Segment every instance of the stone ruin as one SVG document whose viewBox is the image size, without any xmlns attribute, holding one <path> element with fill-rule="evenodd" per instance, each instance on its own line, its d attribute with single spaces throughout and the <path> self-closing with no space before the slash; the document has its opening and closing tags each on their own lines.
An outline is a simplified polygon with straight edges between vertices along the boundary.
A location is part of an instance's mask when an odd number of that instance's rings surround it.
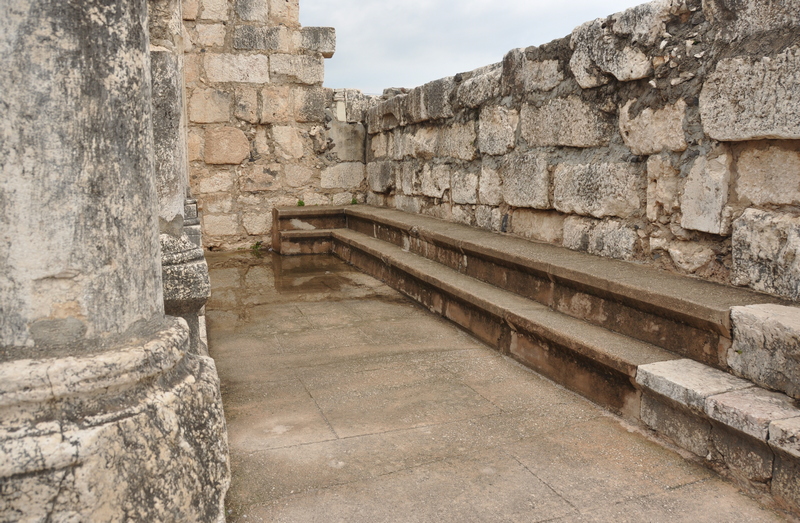
<svg viewBox="0 0 800 523">
<path fill-rule="evenodd" d="M 511 50 L 501 62 L 411 89 L 389 89 L 381 96 L 367 96 L 356 90 L 323 88 L 324 60 L 335 53 L 334 29 L 300 27 L 298 0 L 139 0 L 58 4 L 25 0 L 1 5 L 3 139 L 0 143 L 2 232 L 0 248 L 0 444 L 2 454 L 0 520 L 82 520 L 221 521 L 229 474 L 225 428 L 216 369 L 205 348 L 203 307 L 210 291 L 202 248 L 233 249 L 270 243 L 276 207 L 362 203 L 405 211 L 770 294 L 796 303 L 800 298 L 800 7 L 798 0 L 658 0 L 577 27 L 570 36 L 536 47 Z M 793 308 L 771 305 L 765 309 L 737 311 L 743 338 L 766 336 L 797 351 L 797 313 Z M 734 356 L 728 363 L 750 379 L 797 398 L 797 381 L 765 375 L 762 362 Z M 657 369 L 636 378 L 658 382 Z"/>
</svg>

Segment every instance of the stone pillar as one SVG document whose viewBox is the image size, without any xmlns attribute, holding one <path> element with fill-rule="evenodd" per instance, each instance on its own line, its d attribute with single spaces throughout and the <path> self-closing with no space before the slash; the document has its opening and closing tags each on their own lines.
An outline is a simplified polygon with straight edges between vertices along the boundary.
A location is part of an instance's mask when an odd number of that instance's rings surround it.
<svg viewBox="0 0 800 523">
<path fill-rule="evenodd" d="M 196 231 L 186 229 L 185 209 L 188 193 L 188 158 L 183 77 L 183 63 L 184 47 L 180 0 L 148 0 L 153 102 L 153 126 L 155 153 L 155 169 L 158 195 L 160 239 L 162 254 L 162 273 L 164 284 L 164 304 L 166 314 L 185 318 L 190 328 L 190 346 L 193 353 L 207 354 L 200 314 L 210 294 L 208 270 L 201 245 L 194 243 L 187 233 Z"/>
<path fill-rule="evenodd" d="M 155 181 L 150 62 L 146 0 L 84 0 L 80 2 L 20 0 L 0 3 L 0 202 L 0 519 L 4 521 L 224 521 L 223 501 L 229 480 L 226 437 L 216 372 L 212 360 L 189 352 L 189 328 L 184 320 L 165 316 L 159 236 L 159 204 Z"/>
</svg>

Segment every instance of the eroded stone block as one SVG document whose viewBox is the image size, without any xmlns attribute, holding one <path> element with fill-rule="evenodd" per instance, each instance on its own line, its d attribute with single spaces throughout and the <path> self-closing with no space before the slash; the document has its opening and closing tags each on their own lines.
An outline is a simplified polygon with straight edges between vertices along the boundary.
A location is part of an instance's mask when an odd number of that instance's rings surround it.
<svg viewBox="0 0 800 523">
<path fill-rule="evenodd" d="M 435 157 L 437 152 L 439 141 L 439 129 L 434 127 L 419 127 L 412 132 L 405 129 L 398 130 L 394 136 L 394 158 L 399 160 L 408 157 L 427 159 L 431 159 Z M 468 145 L 462 144 L 465 148 L 464 151 L 468 151 Z M 460 137 L 464 140 L 468 140 L 470 136 Z"/>
<path fill-rule="evenodd" d="M 228 19 L 228 0 L 201 0 L 201 4 L 202 8 L 200 14 L 200 19 L 204 20 L 223 21 Z"/>
<path fill-rule="evenodd" d="M 794 47 L 774 56 L 757 58 L 744 56 L 720 60 L 714 73 L 709 76 L 703 87 L 700 97 L 700 111 L 704 130 L 712 138 L 722 141 L 740 141 L 771 138 L 782 139 L 800 139 L 800 48 Z"/>
<path fill-rule="evenodd" d="M 269 68 L 270 74 L 279 76 L 284 78 L 288 81 L 307 85 L 320 84 L 324 81 L 324 63 L 321 55 L 300 55 L 274 54 L 269 57 Z"/>
<path fill-rule="evenodd" d="M 253 21 L 265 23 L 269 20 L 268 16 L 269 12 L 267 0 L 236 0 L 235 6 L 236 14 L 241 20 L 248 21 Z"/>
<path fill-rule="evenodd" d="M 301 36 L 301 49 L 314 52 L 319 52 L 325 58 L 329 58 L 333 57 L 336 47 L 336 33 L 334 27 L 303 27 L 300 32 Z"/>
<path fill-rule="evenodd" d="M 461 168 L 454 170 L 451 177 L 451 199 L 453 203 L 462 204 L 477 204 L 478 175 L 475 172 Z"/>
<path fill-rule="evenodd" d="M 720 459 L 729 467 L 751 481 L 760 482 L 765 482 L 772 478 L 774 454 L 764 441 L 754 440 L 724 426 L 720 427 L 715 425 L 712 430 L 711 438 L 714 449 L 716 453 L 715 458 Z"/>
<path fill-rule="evenodd" d="M 197 35 L 197 44 L 204 47 L 220 47 L 224 45 L 226 30 L 224 24 L 200 24 L 196 27 Z"/>
<path fill-rule="evenodd" d="M 549 211 L 543 211 L 524 209 L 515 209 L 511 217 L 510 229 L 510 233 L 530 239 L 546 242 L 558 245 L 562 244 L 564 233 L 564 223 L 567 217 L 560 213 Z"/>
<path fill-rule="evenodd" d="M 422 86 L 425 108 L 425 112 L 430 119 L 438 119 L 449 118 L 454 115 L 453 109 L 451 103 L 451 95 L 455 92 L 456 85 L 453 77 L 446 77 L 426 84 Z"/>
<path fill-rule="evenodd" d="M 204 214 L 202 217 L 203 227 L 204 233 L 210 236 L 229 236 L 237 234 L 238 228 L 237 219 L 236 215 L 227 214 L 221 215 Z"/>
<path fill-rule="evenodd" d="M 188 106 L 189 118 L 191 122 L 198 123 L 213 123 L 228 122 L 230 119 L 231 107 L 233 103 L 233 98 L 230 93 L 225 92 L 213 89 L 206 89 L 202 90 L 195 90 L 190 97 Z"/>
<path fill-rule="evenodd" d="M 325 110 L 328 105 L 332 95 L 332 90 L 316 86 L 314 87 L 296 87 L 292 89 L 292 93 L 294 109 L 294 117 L 296 121 L 302 123 L 317 122 L 321 123 L 325 121 Z"/>
<path fill-rule="evenodd" d="M 437 155 L 447 157 L 463 160 L 470 161 L 477 157 L 477 150 L 476 146 L 477 134 L 475 128 L 475 122 L 469 121 L 462 123 L 456 123 L 447 127 L 441 128 L 437 145 Z"/>
<path fill-rule="evenodd" d="M 754 437 L 762 441 L 767 441 L 769 433 L 769 425 L 774 421 L 800 417 L 800 410 L 795 407 L 791 398 L 782 394 L 767 391 L 760 388 L 755 387 L 711 396 L 706 399 L 705 406 L 706 414 L 711 418 L 727 426 Z"/>
<path fill-rule="evenodd" d="M 714 234 L 726 234 L 727 225 L 723 219 L 723 212 L 728 202 L 732 157 L 725 149 L 719 149 L 706 156 L 701 156 L 696 159 L 687 178 L 681 198 L 681 210 L 682 214 L 681 225 L 684 229 L 698 230 Z"/>
<path fill-rule="evenodd" d="M 628 217 L 640 210 L 642 204 L 638 188 L 643 185 L 642 170 L 639 165 L 626 163 L 609 163 L 569 164 L 563 163 L 556 166 L 553 174 L 554 192 L 554 207 L 561 212 L 593 216 L 597 218 L 612 216 L 623 218 Z"/>
<path fill-rule="evenodd" d="M 332 151 L 337 156 L 340 161 L 351 162 L 363 162 L 365 151 L 365 130 L 363 124 L 359 123 L 352 124 L 336 120 L 330 121 L 329 137 L 332 141 L 334 145 Z"/>
<path fill-rule="evenodd" d="M 733 307 L 731 311 L 733 330 L 733 343 L 728 352 L 728 365 L 738 374 L 758 384 L 771 389 L 781 391 L 795 398 L 800 398 L 800 309 L 772 304 L 761 304 L 742 307 Z"/>
<path fill-rule="evenodd" d="M 631 117 L 629 111 L 636 100 L 630 100 L 620 110 L 619 122 L 620 132 L 625 143 L 634 154 L 641 155 L 657 154 L 664 150 L 673 151 L 684 151 L 687 147 L 683 127 L 683 122 L 686 112 L 686 103 L 682 100 L 655 111 L 648 107 L 635 117 Z"/>
<path fill-rule="evenodd" d="M 262 104 L 262 108 L 260 117 L 261 123 L 284 123 L 289 121 L 292 116 L 293 110 L 293 106 L 288 86 L 266 86 L 261 92 Z"/>
<path fill-rule="evenodd" d="M 367 181 L 370 190 L 377 193 L 388 193 L 395 185 L 395 166 L 394 162 L 388 161 L 371 162 L 367 166 Z"/>
<path fill-rule="evenodd" d="M 739 155 L 736 165 L 738 176 L 736 187 L 737 196 L 741 199 L 745 199 L 755 205 L 800 205 L 800 151 L 786 148 L 780 146 L 760 143 L 754 143 L 747 146 Z"/>
<path fill-rule="evenodd" d="M 800 458 L 800 417 L 796 417 L 774 421 L 770 424 L 769 431 L 769 444 L 774 448 L 779 449 L 796 458 Z"/>
<path fill-rule="evenodd" d="M 669 159 L 661 156 L 651 156 L 647 162 L 648 185 L 647 194 L 647 216 L 652 222 L 659 218 L 659 210 L 669 215 L 674 210 L 679 209 L 678 189 L 679 177 L 679 171 L 673 167 Z"/>
<path fill-rule="evenodd" d="M 558 98 L 547 101 L 540 108 L 530 104 L 523 105 L 520 115 L 522 137 L 532 146 L 598 147 L 608 145 L 611 137 L 612 130 L 605 116 L 595 107 L 585 102 L 576 96 L 571 96 L 567 98 Z"/>
<path fill-rule="evenodd" d="M 800 25 L 800 10 L 795 0 L 775 2 L 724 0 L 703 0 L 702 5 L 703 11 L 707 18 L 712 21 L 716 30 L 721 33 L 726 40 L 742 39 L 755 34 L 778 30 L 788 27 Z"/>
<path fill-rule="evenodd" d="M 527 207 L 541 209 L 550 209 L 550 173 L 547 158 L 537 153 L 526 153 L 524 154 L 509 154 L 502 159 L 498 172 L 502 182 L 502 195 L 505 202 L 514 207 Z"/>
<path fill-rule="evenodd" d="M 363 163 L 357 162 L 346 162 L 331 166 L 323 170 L 321 174 L 321 186 L 324 188 L 334 188 L 353 189 L 359 187 L 364 180 L 366 175 L 366 167 Z"/>
<path fill-rule="evenodd" d="M 250 156 L 250 144 L 246 136 L 241 130 L 231 127 L 221 127 L 221 128 L 206 129 L 204 140 L 204 159 L 207 164 L 238 164 Z"/>
<path fill-rule="evenodd" d="M 643 423 L 660 434 L 669 437 L 679 446 L 703 458 L 707 457 L 709 452 L 709 443 L 711 432 L 711 424 L 706 420 L 683 411 L 656 399 L 648 394 L 642 395 L 640 419 Z"/>
<path fill-rule="evenodd" d="M 598 220 L 576 216 L 568 216 L 564 223 L 563 246 L 570 249 L 606 257 L 625 260 L 632 260 L 636 255 L 639 238 L 636 230 L 632 227 L 619 220 Z"/>
<path fill-rule="evenodd" d="M 497 169 L 483 161 L 481 167 L 481 172 L 479 180 L 479 200 L 481 204 L 496 206 L 502 204 L 502 182 Z"/>
<path fill-rule="evenodd" d="M 500 92 L 500 79 L 502 71 L 500 67 L 496 67 L 488 72 L 474 76 L 466 80 L 459 85 L 456 92 L 457 103 L 461 106 L 471 108 L 479 107 L 488 101 L 498 96 Z"/>
<path fill-rule="evenodd" d="M 800 216 L 791 214 L 748 209 L 733 224 L 733 270 L 731 276 L 732 282 L 737 285 L 745 285 L 757 290 L 779 295 L 796 301 L 800 300 L 800 227 Z"/>
<path fill-rule="evenodd" d="M 248 50 L 282 51 L 286 52 L 289 50 L 290 42 L 289 33 L 285 27 L 263 27 L 257 26 L 243 25 L 235 27 L 233 38 L 233 45 L 235 49 Z"/>
<path fill-rule="evenodd" d="M 207 53 L 204 59 L 204 64 L 207 77 L 210 82 L 218 83 L 231 82 L 254 83 L 266 83 L 270 82 L 269 71 L 269 57 L 265 55 L 245 55 L 221 53 Z"/>
<path fill-rule="evenodd" d="M 516 111 L 497 106 L 486 106 L 481 109 L 479 123 L 478 146 L 481 153 L 492 155 L 501 155 L 505 154 L 514 148 L 516 140 L 516 131 L 519 120 L 519 116 Z"/>
<path fill-rule="evenodd" d="M 296 188 L 306 185 L 310 182 L 316 173 L 314 169 L 302 165 L 290 164 L 285 166 L 284 171 L 284 181 L 288 186 Z M 313 205 L 313 203 L 306 201 L 306 205 Z"/>
<path fill-rule="evenodd" d="M 256 89 L 253 87 L 243 86 L 235 89 L 235 96 L 234 117 L 254 124 L 259 122 L 258 107 L 258 98 Z"/>
<path fill-rule="evenodd" d="M 423 168 L 421 176 L 421 188 L 422 194 L 429 197 L 442 198 L 445 191 L 450 189 L 451 172 L 449 166 L 445 164 L 433 165 L 426 164 Z"/>
</svg>

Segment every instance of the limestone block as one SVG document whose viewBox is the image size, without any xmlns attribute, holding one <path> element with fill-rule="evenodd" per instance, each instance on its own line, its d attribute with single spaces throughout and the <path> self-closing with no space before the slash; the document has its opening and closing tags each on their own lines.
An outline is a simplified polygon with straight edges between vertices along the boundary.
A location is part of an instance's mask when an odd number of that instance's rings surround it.
<svg viewBox="0 0 800 523">
<path fill-rule="evenodd" d="M 188 108 L 189 118 L 191 122 L 198 123 L 215 123 L 228 122 L 230 119 L 231 107 L 233 103 L 233 98 L 230 93 L 225 92 L 213 89 L 206 89 L 202 90 L 194 90 L 189 100 Z"/>
<path fill-rule="evenodd" d="M 620 132 L 625 143 L 635 155 L 647 155 L 656 154 L 662 151 L 684 151 L 688 146 L 684 136 L 683 123 L 686 113 L 686 103 L 682 100 L 654 111 L 650 107 L 646 108 L 637 116 L 632 118 L 629 113 L 631 107 L 637 100 L 630 100 L 620 110 L 619 122 Z"/>
<path fill-rule="evenodd" d="M 712 451 L 709 458 L 721 460 L 729 468 L 736 471 L 737 475 L 742 476 L 751 481 L 763 483 L 771 480 L 774 464 L 774 453 L 764 441 L 754 441 L 753 438 L 726 427 L 716 425 L 712 427 L 711 435 Z"/>
<path fill-rule="evenodd" d="M 740 154 L 736 163 L 738 178 L 736 185 L 736 191 L 740 200 L 747 200 L 755 205 L 800 205 L 800 151 L 785 148 L 775 145 L 755 143 L 746 147 Z"/>
<path fill-rule="evenodd" d="M 368 132 L 371 134 L 388 131 L 400 126 L 405 125 L 405 119 L 404 108 L 406 95 L 398 95 L 386 100 L 378 103 L 367 110 L 365 117 Z"/>
<path fill-rule="evenodd" d="M 318 122 L 320 123 L 325 121 L 325 110 L 328 106 L 332 95 L 332 90 L 317 86 L 315 87 L 297 87 L 292 89 L 292 93 L 294 108 L 294 117 L 296 121 L 301 123 Z"/>
<path fill-rule="evenodd" d="M 769 432 L 769 442 L 770 446 L 781 450 L 796 458 L 800 458 L 800 416 L 786 419 L 774 421 L 770 423 Z"/>
<path fill-rule="evenodd" d="M 204 47 L 220 47 L 224 46 L 225 40 L 226 29 L 224 24 L 199 24 L 196 26 L 197 36 L 197 44 Z"/>
<path fill-rule="evenodd" d="M 796 399 L 800 398 L 800 309 L 770 304 L 761 304 L 742 307 L 733 307 L 731 311 L 733 338 L 733 343 L 728 352 L 728 364 L 734 372 L 764 387 L 783 392 Z"/>
<path fill-rule="evenodd" d="M 260 118 L 261 123 L 286 123 L 293 117 L 293 105 L 290 93 L 291 92 L 288 86 L 266 86 L 261 90 L 262 106 Z"/>
<path fill-rule="evenodd" d="M 233 204 L 233 199 L 231 195 L 226 193 L 217 193 L 215 194 L 202 195 L 199 202 L 201 209 L 205 212 L 213 214 L 223 214 L 228 213 L 231 211 Z"/>
<path fill-rule="evenodd" d="M 712 396 L 729 392 L 752 388 L 752 383 L 690 359 L 678 359 L 638 366 L 636 378 L 636 383 L 646 391 L 654 393 L 667 398 L 678 404 L 700 413 L 704 413 L 706 408 L 706 400 Z"/>
<path fill-rule="evenodd" d="M 463 168 L 458 168 L 453 170 L 451 177 L 451 199 L 453 203 L 462 204 L 477 204 L 478 175 L 474 172 Z"/>
<path fill-rule="evenodd" d="M 496 67 L 486 73 L 474 76 L 462 82 L 458 87 L 456 91 L 456 101 L 459 106 L 471 108 L 479 107 L 488 101 L 500 95 L 500 79 L 502 71 L 501 67 Z"/>
<path fill-rule="evenodd" d="M 355 89 L 344 89 L 345 95 L 345 110 L 346 120 L 351 123 L 363 123 L 365 118 L 366 111 L 371 107 L 378 103 L 379 96 L 366 95 L 359 90 Z"/>
<path fill-rule="evenodd" d="M 520 116 L 522 137 L 532 146 L 598 147 L 608 145 L 611 138 L 612 129 L 605 116 L 593 106 L 583 101 L 578 96 L 571 96 L 567 98 L 558 98 L 549 100 L 539 107 L 529 104 L 523 105 Z"/>
<path fill-rule="evenodd" d="M 244 213 L 242 217 L 242 223 L 248 235 L 264 235 L 270 233 L 272 222 L 272 214 L 269 212 L 259 212 L 257 213 Z"/>
<path fill-rule="evenodd" d="M 610 216 L 626 218 L 640 210 L 642 204 L 639 193 L 643 173 L 639 165 L 627 163 L 604 163 L 597 162 L 588 164 L 559 164 L 553 172 L 554 196 L 554 208 L 562 212 L 583 215 L 589 215 L 599 218 Z"/>
<path fill-rule="evenodd" d="M 564 220 L 563 237 L 563 246 L 570 249 L 606 257 L 625 260 L 632 260 L 636 254 L 639 237 L 635 229 L 618 220 L 598 220 L 576 216 L 569 216 Z"/>
<path fill-rule="evenodd" d="M 695 161 L 686 180 L 681 198 L 681 210 L 682 214 L 681 225 L 684 229 L 696 230 L 716 234 L 727 234 L 723 213 L 728 202 L 729 186 L 731 179 L 731 155 L 724 149 L 720 148 L 708 155 L 698 157 Z"/>
<path fill-rule="evenodd" d="M 268 16 L 269 12 L 268 0 L 236 0 L 235 5 L 236 13 L 240 20 L 267 23 L 269 19 Z"/>
<path fill-rule="evenodd" d="M 387 193 L 395 187 L 395 171 L 396 167 L 393 161 L 378 161 L 367 164 L 367 181 L 370 190 L 377 193 Z"/>
<path fill-rule="evenodd" d="M 196 20 L 199 12 L 199 0 L 182 0 L 181 4 L 182 6 L 182 16 L 183 20 L 191 21 Z"/>
<path fill-rule="evenodd" d="M 238 228 L 237 219 L 235 215 L 228 214 L 220 215 L 205 214 L 202 216 L 203 228 L 204 233 L 210 236 L 229 236 L 237 234 Z"/>
<path fill-rule="evenodd" d="M 234 117 L 253 124 L 258 123 L 259 119 L 258 110 L 258 101 L 257 92 L 254 87 L 244 86 L 236 87 L 235 94 Z"/>
<path fill-rule="evenodd" d="M 339 160 L 346 162 L 364 162 L 365 156 L 365 139 L 366 133 L 363 124 L 359 123 L 350 123 L 333 120 L 329 124 L 330 127 L 328 135 L 333 144 L 333 148 L 331 152 L 336 155 Z"/>
<path fill-rule="evenodd" d="M 420 213 L 421 208 L 420 201 L 418 198 L 412 196 L 400 195 L 396 195 L 394 198 L 394 207 L 399 210 L 409 213 L 415 214 Z"/>
<path fill-rule="evenodd" d="M 526 209 L 515 209 L 512 214 L 509 232 L 530 239 L 560 245 L 562 244 L 564 233 L 564 224 L 567 217 L 563 214 L 551 211 L 537 211 Z"/>
<path fill-rule="evenodd" d="M 285 159 L 300 159 L 304 154 L 304 147 L 303 140 L 298 130 L 292 127 L 286 126 L 276 126 L 272 127 L 271 131 L 276 154 Z"/>
<path fill-rule="evenodd" d="M 300 32 L 301 38 L 301 49 L 307 51 L 318 52 L 325 58 L 330 58 L 334 55 L 336 47 L 336 33 L 334 27 L 303 27 Z"/>
<path fill-rule="evenodd" d="M 713 139 L 723 141 L 740 141 L 771 138 L 782 139 L 800 139 L 800 48 L 795 47 L 773 56 L 754 58 L 744 56 L 720 60 L 714 73 L 709 76 L 702 89 L 700 97 L 700 111 L 704 131 Z"/>
<path fill-rule="evenodd" d="M 677 241 L 669 244 L 668 248 L 668 252 L 672 260 L 678 268 L 688 272 L 694 272 L 705 266 L 714 259 L 715 255 L 714 251 L 705 245 L 695 242 L 687 242 Z"/>
<path fill-rule="evenodd" d="M 394 156 L 394 135 L 391 133 L 381 133 L 370 136 L 370 148 L 375 159 L 380 159 L 389 156 Z"/>
<path fill-rule="evenodd" d="M 202 20 L 223 21 L 228 19 L 228 0 L 201 0 L 201 6 L 202 6 L 200 18 Z"/>
<path fill-rule="evenodd" d="M 339 206 L 345 205 L 349 205 L 353 203 L 354 197 L 358 203 L 363 203 L 363 200 L 356 196 L 352 193 L 348 192 L 340 193 L 332 195 L 332 205 Z"/>
<path fill-rule="evenodd" d="M 199 130 L 194 129 L 190 129 L 188 133 L 187 143 L 188 151 L 188 160 L 191 161 L 203 160 L 203 137 Z"/>
<path fill-rule="evenodd" d="M 399 160 L 408 157 L 427 159 L 433 159 L 436 155 L 439 142 L 439 129 L 434 127 L 418 127 L 412 132 L 407 131 L 406 129 L 398 130 L 394 137 L 394 158 Z"/>
<path fill-rule="evenodd" d="M 238 164 L 250 156 L 250 144 L 245 135 L 241 130 L 231 127 L 222 127 L 218 128 L 207 129 L 204 138 L 204 159 L 207 164 Z"/>
<path fill-rule="evenodd" d="M 397 186 L 404 195 L 413 195 L 420 194 L 421 186 L 421 182 L 420 178 L 421 170 L 418 162 L 412 161 L 401 162 L 401 167 L 397 174 Z"/>
<path fill-rule="evenodd" d="M 425 92 L 424 85 L 410 90 L 401 100 L 401 105 L 402 121 L 405 125 L 422 122 L 430 119 L 426 109 L 424 97 Z"/>
<path fill-rule="evenodd" d="M 669 159 L 661 156 L 651 156 L 647 162 L 648 183 L 647 196 L 647 216 L 652 222 L 659 218 L 659 210 L 669 214 L 680 207 L 678 196 L 679 171 L 673 167 Z"/>
<path fill-rule="evenodd" d="M 498 170 L 487 164 L 487 162 L 482 162 L 481 168 L 481 172 L 479 180 L 479 191 L 478 196 L 481 204 L 496 206 L 502 204 L 502 182 Z"/>
<path fill-rule="evenodd" d="M 309 183 L 315 174 L 315 170 L 309 167 L 301 165 L 291 164 L 284 167 L 284 182 L 290 187 L 295 187 L 295 188 L 303 186 Z M 306 203 L 310 205 L 307 201 Z"/>
<path fill-rule="evenodd" d="M 703 12 L 709 20 L 713 22 L 713 27 L 722 34 L 726 40 L 741 40 L 755 34 L 779 30 L 785 28 L 800 25 L 800 10 L 795 0 L 776 2 L 768 2 L 752 1 L 742 2 L 734 0 L 703 0 L 702 5 Z"/>
<path fill-rule="evenodd" d="M 286 28 L 281 26 L 275 27 L 265 27 L 244 25 L 234 27 L 233 44 L 234 49 L 247 50 L 279 51 L 288 52 L 291 46 L 290 33 Z"/>
<path fill-rule="evenodd" d="M 269 0 L 269 14 L 271 23 L 276 26 L 282 24 L 288 27 L 299 27 L 299 0 Z"/>
<path fill-rule="evenodd" d="M 707 457 L 709 452 L 709 442 L 711 431 L 711 424 L 706 420 L 676 408 L 648 394 L 643 394 L 641 404 L 640 418 L 643 423 L 660 434 L 670 438 L 682 448 L 690 451 L 703 458 Z"/>
<path fill-rule="evenodd" d="M 486 106 L 481 109 L 479 121 L 478 146 L 481 153 L 492 155 L 501 155 L 505 154 L 514 148 L 516 140 L 516 131 L 519 120 L 519 115 L 515 110 L 511 110 L 498 106 Z"/>
<path fill-rule="evenodd" d="M 265 55 L 245 55 L 221 53 L 206 53 L 204 60 L 204 66 L 208 80 L 213 83 L 235 82 L 248 83 L 269 83 L 269 57 Z"/>
<path fill-rule="evenodd" d="M 281 189 L 277 180 L 282 175 L 283 169 L 282 165 L 276 163 L 267 165 L 253 164 L 246 167 L 239 172 L 239 183 L 242 191 L 250 192 L 273 191 Z"/>
<path fill-rule="evenodd" d="M 272 54 L 269 60 L 269 70 L 271 75 L 281 77 L 290 82 L 310 85 L 323 83 L 324 77 L 324 67 L 322 55 L 306 55 Z"/>
<path fill-rule="evenodd" d="M 468 121 L 464 123 L 456 123 L 441 129 L 437 145 L 437 156 L 441 156 L 470 161 L 477 157 L 477 151 L 476 146 L 477 134 L 475 128 L 475 122 Z"/>
<path fill-rule="evenodd" d="M 436 198 L 442 198 L 445 191 L 450 189 L 451 175 L 451 171 L 449 165 L 443 164 L 430 166 L 429 164 L 425 164 L 422 171 L 421 178 L 421 190 L 423 195 Z"/>
<path fill-rule="evenodd" d="M 229 192 L 233 187 L 233 174 L 227 170 L 220 170 L 210 172 L 203 170 L 201 174 L 193 184 L 193 191 L 199 194 L 216 193 Z"/>
<path fill-rule="evenodd" d="M 504 85 L 504 94 L 521 91 L 525 93 L 538 91 L 545 92 L 551 91 L 565 79 L 558 60 L 534 60 L 527 57 L 526 49 L 515 49 L 507 53 L 503 63 Z"/>
<path fill-rule="evenodd" d="M 354 189 L 359 187 L 366 177 L 366 168 L 365 164 L 358 162 L 347 162 L 331 166 L 323 170 L 321 174 L 321 188 L 333 188 Z"/>
<path fill-rule="evenodd" d="M 705 410 L 709 417 L 737 430 L 766 442 L 769 434 L 770 424 L 774 421 L 800 417 L 800 409 L 795 407 L 791 398 L 781 394 L 755 387 L 711 396 L 706 399 Z"/>
<path fill-rule="evenodd" d="M 477 205 L 475 211 L 475 220 L 478 227 L 488 230 L 491 230 L 499 232 L 502 227 L 503 216 L 502 212 L 499 208 L 482 205 Z"/>
<path fill-rule="evenodd" d="M 747 209 L 741 217 L 734 222 L 733 235 L 733 261 L 732 282 L 737 285 L 746 285 L 756 290 L 779 295 L 795 301 L 800 300 L 800 228 L 800 216 L 789 214 Z"/>
<path fill-rule="evenodd" d="M 456 85 L 453 77 L 446 77 L 426 84 L 422 86 L 426 115 L 431 119 L 451 118 L 454 114 L 451 102 L 451 95 L 455 92 Z"/>
<path fill-rule="evenodd" d="M 575 29 L 571 36 L 570 45 L 574 51 L 570 63 L 570 67 L 579 85 L 586 90 L 607 83 L 606 74 L 612 74 L 617 80 L 625 82 L 648 77 L 653 69 L 649 58 L 644 52 L 621 35 L 614 34 L 613 25 L 601 18 L 584 24 Z"/>
<path fill-rule="evenodd" d="M 498 170 L 502 183 L 502 192 L 503 200 L 508 204 L 515 207 L 527 207 L 541 209 L 550 209 L 550 173 L 547 158 L 538 153 L 530 153 L 518 154 L 512 153 L 503 158 Z"/>
</svg>

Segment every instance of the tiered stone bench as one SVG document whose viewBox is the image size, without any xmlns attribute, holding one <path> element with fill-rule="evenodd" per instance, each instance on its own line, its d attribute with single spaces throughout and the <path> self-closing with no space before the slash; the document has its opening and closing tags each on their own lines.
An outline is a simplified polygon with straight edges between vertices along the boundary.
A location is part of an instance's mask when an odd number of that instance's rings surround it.
<svg viewBox="0 0 800 523">
<path fill-rule="evenodd" d="M 800 411 L 795 404 L 798 361 L 791 358 L 792 335 L 797 350 L 800 328 L 784 320 L 780 338 L 757 346 L 752 324 L 766 306 L 797 320 L 799 311 L 790 304 L 768 295 L 694 279 L 630 263 L 585 254 L 558 247 L 393 210 L 358 205 L 343 207 L 300 207 L 273 210 L 273 250 L 285 255 L 330 252 L 384 281 L 440 315 L 447 317 L 502 353 L 627 418 L 638 421 L 706 460 L 726 465 L 740 480 L 757 489 L 767 490 L 789 507 L 800 508 Z M 738 337 L 731 311 L 736 311 L 743 329 Z"/>
</svg>

